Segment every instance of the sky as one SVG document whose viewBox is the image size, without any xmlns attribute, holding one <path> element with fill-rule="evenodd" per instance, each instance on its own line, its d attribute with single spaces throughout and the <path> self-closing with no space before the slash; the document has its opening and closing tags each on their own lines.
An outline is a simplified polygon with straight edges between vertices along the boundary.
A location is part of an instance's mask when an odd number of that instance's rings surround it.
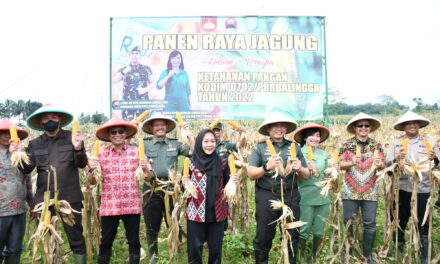
<svg viewBox="0 0 440 264">
<path fill-rule="evenodd" d="M 298 1 L 270 0 L 239 1 L 235 0 L 209 1 L 154 1 L 136 1 L 132 0 L 116 1 L 71 1 L 39 0 L 8 1 L 4 0 L 0 3 L 0 101 L 22 99 L 56 104 L 78 116 L 82 113 L 102 112 L 109 116 L 109 87 L 110 83 L 109 58 L 110 35 L 109 17 L 188 16 L 242 16 L 246 15 L 277 16 L 325 16 L 328 72 L 328 86 L 338 90 L 348 104 L 377 103 L 379 95 L 389 95 L 402 104 L 411 105 L 413 98 L 420 97 L 425 103 L 432 104 L 440 100 L 440 73 L 438 67 L 440 59 L 440 1 L 430 0 L 407 1 L 387 0 L 354 1 L 350 0 L 302 0 Z"/>
</svg>

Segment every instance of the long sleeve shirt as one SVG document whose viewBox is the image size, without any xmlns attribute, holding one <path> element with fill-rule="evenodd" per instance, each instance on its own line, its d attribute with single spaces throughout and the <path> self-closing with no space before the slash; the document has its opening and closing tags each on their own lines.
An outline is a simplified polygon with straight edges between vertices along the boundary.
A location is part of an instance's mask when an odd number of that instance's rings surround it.
<svg viewBox="0 0 440 264">
<path fill-rule="evenodd" d="M 30 174 L 24 174 L 15 167 L 11 167 L 11 153 L 6 149 L 0 147 L 0 216 L 10 216 L 24 213 L 27 211 L 26 202 L 31 208 L 33 205 L 33 198 L 31 178 Z"/>
<path fill-rule="evenodd" d="M 84 168 L 88 162 L 86 153 L 83 146 L 80 151 L 76 151 L 72 143 L 72 138 L 71 131 L 61 129 L 55 137 L 49 137 L 45 133 L 30 141 L 26 152 L 30 160 L 30 164 L 24 165 L 20 170 L 26 174 L 31 173 L 36 167 L 37 173 L 37 188 L 35 196 L 35 203 L 43 202 L 43 194 L 48 188 L 48 181 L 50 181 L 49 188 L 52 198 L 55 190 L 55 175 L 57 178 L 57 188 L 59 193 L 58 200 L 65 200 L 70 203 L 81 202 L 83 198 L 79 180 L 79 168 Z M 52 165 L 56 170 L 56 176 L 52 171 L 50 167 Z"/>
<path fill-rule="evenodd" d="M 427 155 L 427 151 L 425 141 L 427 141 L 434 147 L 433 149 L 437 157 L 440 157 L 440 152 L 438 148 L 434 139 L 428 135 L 421 136 L 409 139 L 405 158 L 406 163 L 412 163 L 416 162 L 420 160 Z M 391 144 L 387 152 L 387 164 L 391 164 L 399 154 L 403 146 L 403 142 L 404 136 L 399 136 L 394 139 Z M 414 179 L 412 175 L 408 175 L 403 172 L 402 174 L 398 175 L 399 179 L 399 189 L 408 192 L 412 192 L 412 188 L 414 183 Z M 422 180 L 418 183 L 417 188 L 417 193 L 429 193 L 431 188 L 431 184 L 428 171 L 424 171 L 422 174 Z"/>
</svg>

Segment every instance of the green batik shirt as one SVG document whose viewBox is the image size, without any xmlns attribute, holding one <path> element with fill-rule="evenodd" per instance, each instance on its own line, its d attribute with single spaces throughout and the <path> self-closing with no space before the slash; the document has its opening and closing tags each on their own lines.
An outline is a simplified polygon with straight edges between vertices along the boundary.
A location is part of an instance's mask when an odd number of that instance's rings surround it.
<svg viewBox="0 0 440 264">
<path fill-rule="evenodd" d="M 249 166 L 260 167 L 264 164 L 266 164 L 270 156 L 271 155 L 265 141 L 257 144 L 255 148 L 252 152 L 250 157 Z M 280 175 L 274 179 L 271 177 L 274 176 L 275 172 L 266 172 L 264 176 L 256 181 L 256 187 L 264 189 L 271 191 L 280 191 Z M 277 154 L 280 153 L 280 155 L 283 160 L 283 166 L 286 167 L 287 161 L 290 156 L 290 147 L 292 142 L 288 140 L 284 139 L 283 142 L 273 142 L 274 147 Z M 296 187 L 296 179 L 293 183 L 293 172 L 285 177 L 284 183 L 285 185 L 285 189 L 289 190 Z M 300 160 L 303 167 L 307 167 L 306 161 L 297 144 L 296 147 L 297 158 Z"/>
<path fill-rule="evenodd" d="M 316 147 L 313 156 L 313 160 L 316 168 L 320 175 L 316 176 L 311 171 L 309 178 L 304 180 L 299 180 L 298 183 L 299 191 L 301 196 L 301 200 L 300 205 L 313 206 L 322 205 L 330 203 L 330 199 L 329 195 L 323 197 L 320 193 L 323 187 L 319 187 L 315 185 L 316 183 L 324 180 L 325 178 L 324 170 L 328 167 L 328 157 L 327 153 L 323 150 Z M 308 156 L 308 150 L 305 144 L 301 149 L 304 156 Z"/>
<path fill-rule="evenodd" d="M 220 141 L 217 145 L 215 151 L 222 157 L 226 159 L 227 159 L 230 153 L 230 151 L 237 151 L 236 143 L 234 143 L 227 141 Z"/>
<path fill-rule="evenodd" d="M 176 139 L 166 138 L 162 141 L 158 141 L 155 137 L 152 137 L 144 139 L 145 145 L 145 153 L 151 163 L 154 172 L 156 177 L 160 179 L 169 179 L 169 169 L 177 169 L 178 159 L 178 155 L 189 156 L 189 145 L 187 144 L 184 145 Z"/>
</svg>

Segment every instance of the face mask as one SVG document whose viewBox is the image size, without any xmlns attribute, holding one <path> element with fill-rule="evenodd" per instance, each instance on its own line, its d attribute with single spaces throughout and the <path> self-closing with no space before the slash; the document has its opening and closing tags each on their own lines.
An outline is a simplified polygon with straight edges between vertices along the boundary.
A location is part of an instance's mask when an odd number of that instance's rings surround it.
<svg viewBox="0 0 440 264">
<path fill-rule="evenodd" d="M 45 131 L 52 132 L 59 128 L 59 122 L 54 121 L 52 120 L 47 121 L 49 122 L 43 123 L 43 127 Z"/>
</svg>

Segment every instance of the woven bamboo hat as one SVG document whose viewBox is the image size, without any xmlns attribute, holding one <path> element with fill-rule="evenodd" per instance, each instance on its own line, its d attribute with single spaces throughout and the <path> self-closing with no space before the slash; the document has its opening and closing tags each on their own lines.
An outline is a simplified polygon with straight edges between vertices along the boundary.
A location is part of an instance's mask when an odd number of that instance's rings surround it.
<svg viewBox="0 0 440 264">
<path fill-rule="evenodd" d="M 173 130 L 176 126 L 176 122 L 171 118 L 162 114 L 163 113 L 157 112 L 156 112 L 145 121 L 142 126 L 142 130 L 147 133 L 149 134 L 153 134 L 152 127 L 153 121 L 156 120 L 163 120 L 165 121 L 167 126 L 167 130 L 166 133 L 167 133 Z"/>
<path fill-rule="evenodd" d="M 398 120 L 393 126 L 394 129 L 400 131 L 404 131 L 404 127 L 406 122 L 413 121 L 418 121 L 421 129 L 422 128 L 427 126 L 432 122 L 426 118 L 411 111 L 407 111 L 404 115 L 401 116 Z"/>
<path fill-rule="evenodd" d="M 356 122 L 362 120 L 366 120 L 370 121 L 371 127 L 370 133 L 371 132 L 373 132 L 378 129 L 381 125 L 381 121 L 378 119 L 362 112 L 361 112 L 355 116 L 347 123 L 346 127 L 346 131 L 350 133 L 351 134 L 355 134 L 355 131 L 354 126 Z"/>
<path fill-rule="evenodd" d="M 287 134 L 293 132 L 298 126 L 298 125 L 288 113 L 284 111 L 271 111 L 266 117 L 262 124 L 259 126 L 258 131 L 261 134 L 265 136 L 269 136 L 269 134 L 267 130 L 268 126 L 275 123 L 285 123 L 287 127 L 286 135 Z"/>
</svg>

